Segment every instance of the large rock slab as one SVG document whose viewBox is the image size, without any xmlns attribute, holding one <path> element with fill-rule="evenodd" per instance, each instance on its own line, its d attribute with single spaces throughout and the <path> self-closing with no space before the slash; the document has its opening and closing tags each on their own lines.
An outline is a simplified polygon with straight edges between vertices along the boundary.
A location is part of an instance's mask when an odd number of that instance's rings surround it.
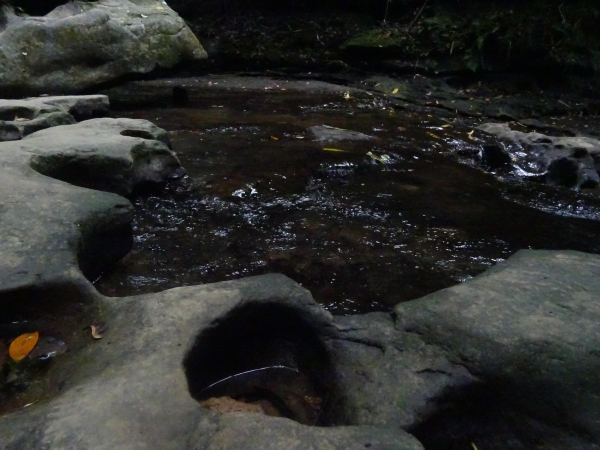
<svg viewBox="0 0 600 450">
<path fill-rule="evenodd" d="M 87 285 L 87 281 L 81 276 L 80 270 L 92 274 L 121 258 L 129 251 L 132 241 L 131 230 L 132 208 L 128 200 L 116 194 L 128 194 L 141 185 L 163 181 L 179 174 L 180 166 L 176 156 L 169 150 L 167 133 L 147 121 L 128 119 L 93 119 L 78 124 L 55 127 L 32 134 L 22 140 L 0 143 L 0 252 L 3 256 L 0 262 L 0 299 L 12 292 L 62 284 Z"/>
<path fill-rule="evenodd" d="M 169 68 L 182 61 L 193 61 L 206 58 L 206 53 L 197 39 L 185 23 L 164 1 L 144 0 L 103 0 L 96 2 L 70 2 L 57 8 L 44 17 L 18 17 L 5 8 L 0 13 L 0 90 L 4 95 L 19 96 L 26 94 L 57 93 L 72 93 L 116 79 L 125 75 L 146 73 L 158 68 Z"/>
<path fill-rule="evenodd" d="M 508 260 L 470 281 L 411 302 L 400 304 L 395 308 L 398 328 L 416 334 L 425 342 L 445 349 L 453 362 L 461 365 L 487 383 L 487 390 L 504 399 L 516 409 L 527 412 L 546 421 L 579 430 L 584 430 L 596 444 L 600 442 L 600 318 L 600 256 L 570 251 L 551 252 L 522 250 Z"/>
</svg>

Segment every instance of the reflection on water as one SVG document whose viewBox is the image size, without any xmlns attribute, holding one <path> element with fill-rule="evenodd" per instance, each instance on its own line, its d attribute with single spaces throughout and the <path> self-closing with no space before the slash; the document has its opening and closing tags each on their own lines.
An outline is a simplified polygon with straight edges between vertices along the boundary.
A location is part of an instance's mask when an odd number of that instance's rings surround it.
<svg viewBox="0 0 600 450">
<path fill-rule="evenodd" d="M 213 282 L 270 272 L 282 272 L 307 287 L 321 304 L 334 313 L 345 314 L 390 309 L 394 304 L 424 295 L 472 277 L 521 248 L 566 249 L 600 252 L 599 223 L 600 200 L 583 194 L 536 185 L 501 181 L 477 168 L 475 162 L 482 138 L 468 138 L 473 125 L 395 111 L 382 100 L 369 97 L 347 100 L 335 95 L 302 93 L 285 95 L 248 93 L 200 102 L 185 109 L 152 109 L 122 112 L 117 115 L 148 119 L 170 131 L 174 147 L 189 175 L 186 186 L 171 186 L 164 193 L 135 198 L 134 251 L 95 284 L 105 295 L 131 295 L 185 285 Z M 307 128 L 317 124 L 353 130 L 376 138 L 369 141 L 317 142 Z"/>
</svg>

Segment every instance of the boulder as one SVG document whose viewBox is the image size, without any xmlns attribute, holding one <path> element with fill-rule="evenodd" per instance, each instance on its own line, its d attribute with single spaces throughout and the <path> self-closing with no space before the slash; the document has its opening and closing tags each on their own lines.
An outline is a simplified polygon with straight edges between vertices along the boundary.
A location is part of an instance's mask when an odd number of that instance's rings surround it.
<svg viewBox="0 0 600 450">
<path fill-rule="evenodd" d="M 87 95 L 85 96 L 64 96 L 31 98 L 23 100 L 0 100 L 0 141 L 17 140 L 37 131 L 55 126 L 74 124 L 78 120 L 88 119 L 105 115 L 109 108 L 109 101 L 106 95 Z"/>
<path fill-rule="evenodd" d="M 507 123 L 483 123 L 478 129 L 495 136 L 501 141 L 515 147 L 507 153 L 515 159 L 515 164 L 520 167 L 522 173 L 528 173 L 532 175 L 544 175 L 546 182 L 550 184 L 578 188 L 594 188 L 600 184 L 600 141 L 596 139 L 582 136 L 570 137 L 554 137 L 535 132 L 527 133 L 511 130 Z"/>
<path fill-rule="evenodd" d="M 184 22 L 164 1 L 146 0 L 101 0 L 97 2 L 74 1 L 58 7 L 43 17 L 18 17 L 5 7 L 0 14 L 0 65 L 0 93 L 14 97 L 26 94 L 57 93 L 77 93 L 84 89 L 115 80 L 126 75 L 147 73 L 157 68 L 169 68 L 182 61 L 194 61 L 206 58 L 206 53 L 194 35 Z"/>
</svg>

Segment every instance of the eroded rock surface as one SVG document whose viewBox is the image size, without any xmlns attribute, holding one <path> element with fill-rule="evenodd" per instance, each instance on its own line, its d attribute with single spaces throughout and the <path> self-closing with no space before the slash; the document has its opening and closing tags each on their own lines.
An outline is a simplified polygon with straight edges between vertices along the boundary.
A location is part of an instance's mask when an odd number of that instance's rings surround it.
<svg viewBox="0 0 600 450">
<path fill-rule="evenodd" d="M 158 68 L 169 68 L 182 61 L 193 61 L 206 58 L 206 53 L 197 39 L 185 23 L 164 1 L 144 0 L 102 0 L 98 2 L 70 2 L 55 9 L 44 17 L 18 17 L 5 8 L 0 14 L 0 84 L 0 91 L 12 96 L 47 93 L 76 93 L 84 89 L 119 78 L 124 75 L 146 73 Z"/>
<path fill-rule="evenodd" d="M 73 124 L 77 121 L 105 115 L 109 108 L 109 101 L 106 95 L 88 95 L 86 96 L 63 96 L 30 98 L 22 100 L 0 100 L 0 141 L 6 141 L 17 140 L 37 131 L 55 126 Z"/>
<path fill-rule="evenodd" d="M 600 184 L 600 142 L 596 139 L 582 136 L 570 137 L 554 137 L 535 132 L 528 133 L 512 130 L 507 123 L 483 123 L 478 129 L 495 136 L 508 145 L 516 146 L 517 148 L 507 148 L 505 153 L 514 156 L 514 161 L 521 166 L 522 171 L 528 172 L 532 175 L 542 175 L 549 184 L 581 188 L 593 188 Z"/>
<path fill-rule="evenodd" d="M 64 283 L 85 284 L 78 270 L 91 274 L 123 257 L 130 249 L 132 241 L 131 233 L 132 207 L 128 200 L 116 194 L 128 194 L 141 185 L 160 182 L 180 173 L 180 165 L 175 155 L 169 150 L 167 132 L 143 120 L 121 119 L 94 119 L 77 124 L 55 127 L 32 134 L 22 140 L 0 143 L 0 252 L 3 256 L 0 262 L 0 294 Z"/>
</svg>

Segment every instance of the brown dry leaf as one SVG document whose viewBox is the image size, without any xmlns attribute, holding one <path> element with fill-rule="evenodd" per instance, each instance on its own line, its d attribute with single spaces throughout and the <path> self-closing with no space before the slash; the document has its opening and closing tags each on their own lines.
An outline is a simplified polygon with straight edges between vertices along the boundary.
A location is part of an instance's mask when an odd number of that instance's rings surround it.
<svg viewBox="0 0 600 450">
<path fill-rule="evenodd" d="M 406 131 L 406 128 L 404 127 L 399 126 L 398 129 L 400 131 Z"/>
<path fill-rule="evenodd" d="M 392 94 L 396 94 L 399 90 L 400 89 L 396 88 L 392 91 Z"/>
<path fill-rule="evenodd" d="M 230 397 L 214 397 L 201 401 L 200 405 L 209 410 L 217 413 L 248 412 L 259 413 L 264 414 L 264 410 L 260 405 L 254 404 L 250 404 L 235 400 Z"/>
<path fill-rule="evenodd" d="M 12 359 L 16 361 L 20 361 L 24 358 L 32 351 L 36 344 L 39 338 L 39 334 L 37 331 L 33 333 L 26 333 L 19 336 L 13 340 L 9 347 L 9 354 Z"/>
<path fill-rule="evenodd" d="M 101 339 L 106 331 L 107 331 L 108 327 L 104 322 L 98 322 L 91 325 L 91 329 L 92 337 L 96 339 Z"/>
</svg>

